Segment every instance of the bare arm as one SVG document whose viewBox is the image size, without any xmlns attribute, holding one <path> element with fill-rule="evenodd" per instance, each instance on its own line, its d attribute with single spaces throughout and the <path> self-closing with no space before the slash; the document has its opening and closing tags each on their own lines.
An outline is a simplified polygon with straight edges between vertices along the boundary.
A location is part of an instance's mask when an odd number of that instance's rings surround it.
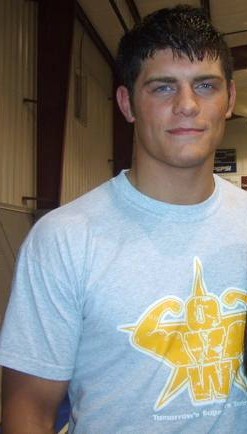
<svg viewBox="0 0 247 434">
<path fill-rule="evenodd" d="M 54 429 L 59 405 L 62 401 L 66 393 L 68 386 L 68 381 L 52 381 L 26 374 L 7 368 L 3 368 L 2 393 L 3 402 L 2 403 L 2 422 L 3 434 L 55 434 Z"/>
</svg>

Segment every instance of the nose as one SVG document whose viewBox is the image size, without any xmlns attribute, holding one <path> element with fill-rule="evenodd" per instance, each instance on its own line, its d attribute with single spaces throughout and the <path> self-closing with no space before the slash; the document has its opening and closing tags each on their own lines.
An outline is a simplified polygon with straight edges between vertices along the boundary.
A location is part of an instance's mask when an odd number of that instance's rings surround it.
<svg viewBox="0 0 247 434">
<path fill-rule="evenodd" d="M 182 115 L 188 117 L 192 116 L 192 117 L 197 115 L 199 111 L 199 106 L 198 97 L 195 93 L 193 89 L 189 85 L 183 87 L 179 89 L 174 99 L 173 112 L 174 114 L 178 115 Z"/>
</svg>

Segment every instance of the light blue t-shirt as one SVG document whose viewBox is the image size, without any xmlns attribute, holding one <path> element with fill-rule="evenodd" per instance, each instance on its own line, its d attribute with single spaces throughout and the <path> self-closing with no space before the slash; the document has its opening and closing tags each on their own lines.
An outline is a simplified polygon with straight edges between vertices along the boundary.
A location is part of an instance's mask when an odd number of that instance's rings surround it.
<svg viewBox="0 0 247 434">
<path fill-rule="evenodd" d="M 215 176 L 215 191 L 209 199 L 197 205 L 171 205 L 148 197 L 133 188 L 123 171 L 120 175 L 80 198 L 48 214 L 35 225 L 21 249 L 10 301 L 0 341 L 0 364 L 31 374 L 54 380 L 70 380 L 69 392 L 72 409 L 69 434 L 247 434 L 247 403 L 246 382 L 241 367 L 246 304 L 247 276 L 247 193 Z"/>
</svg>

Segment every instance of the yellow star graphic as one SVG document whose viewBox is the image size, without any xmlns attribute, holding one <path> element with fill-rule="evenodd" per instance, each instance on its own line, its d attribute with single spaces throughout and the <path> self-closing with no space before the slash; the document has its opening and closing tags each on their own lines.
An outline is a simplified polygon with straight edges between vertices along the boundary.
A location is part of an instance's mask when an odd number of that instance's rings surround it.
<svg viewBox="0 0 247 434">
<path fill-rule="evenodd" d="M 245 320 L 246 313 L 244 309 L 233 313 L 225 314 L 221 312 L 219 298 L 213 294 L 207 291 L 203 276 L 203 269 L 199 259 L 195 258 L 194 265 L 194 280 L 192 290 L 192 296 L 185 302 L 175 297 L 165 298 L 156 303 L 138 320 L 137 325 L 123 326 L 119 330 L 130 333 L 130 341 L 135 348 L 152 356 L 167 364 L 172 368 L 172 372 L 155 405 L 155 410 L 160 410 L 186 387 L 190 389 L 192 400 L 196 403 L 203 403 L 215 400 L 224 400 L 229 395 L 233 380 L 240 389 L 246 390 L 246 381 L 241 371 L 242 351 Z M 235 307 L 240 303 L 247 303 L 247 293 L 239 289 L 230 288 L 222 295 L 222 303 L 227 307 Z M 184 321 L 164 321 L 167 313 L 177 316 L 184 313 Z"/>
</svg>

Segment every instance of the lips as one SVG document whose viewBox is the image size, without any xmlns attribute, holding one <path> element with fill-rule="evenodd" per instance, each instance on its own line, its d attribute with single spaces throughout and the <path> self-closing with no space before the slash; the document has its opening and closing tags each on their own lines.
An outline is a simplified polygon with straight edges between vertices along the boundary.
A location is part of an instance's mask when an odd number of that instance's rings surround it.
<svg viewBox="0 0 247 434">
<path fill-rule="evenodd" d="M 196 135 L 201 133 L 205 130 L 201 128 L 190 128 L 178 127 L 180 128 L 176 128 L 167 130 L 168 133 L 174 135 Z"/>
</svg>

